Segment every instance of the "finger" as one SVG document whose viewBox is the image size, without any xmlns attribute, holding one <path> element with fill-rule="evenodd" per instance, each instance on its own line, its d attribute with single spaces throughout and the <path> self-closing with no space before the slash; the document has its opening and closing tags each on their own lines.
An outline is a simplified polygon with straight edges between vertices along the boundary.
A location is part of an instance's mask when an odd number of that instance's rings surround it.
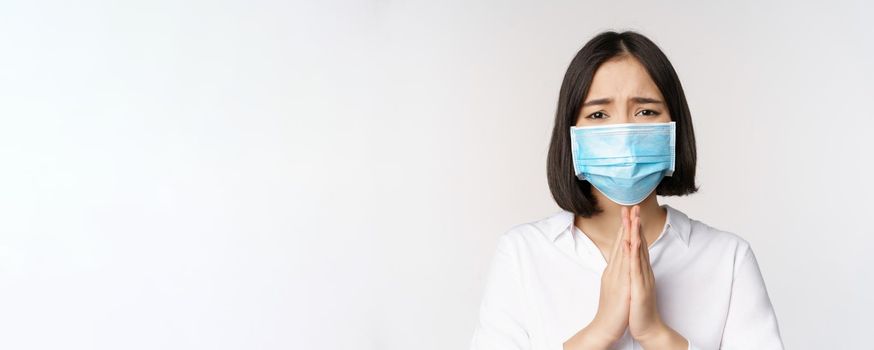
<svg viewBox="0 0 874 350">
<path fill-rule="evenodd" d="M 629 238 L 629 242 L 633 245 L 640 240 L 639 219 L 639 206 L 634 206 L 630 212 L 629 223 L 630 231 Z"/>
<path fill-rule="evenodd" d="M 621 250 L 620 244 L 623 240 L 624 232 L 625 225 L 624 224 L 628 217 L 628 212 L 627 208 L 623 207 L 621 211 L 621 220 L 620 227 L 618 231 L 615 239 L 613 248 L 611 254 L 611 263 L 615 257 L 620 255 L 620 248 Z"/>
<path fill-rule="evenodd" d="M 640 245 L 639 249 L 640 251 L 641 257 L 639 261 L 643 283 L 644 287 L 649 287 L 651 284 L 651 273 L 648 255 L 648 249 L 647 244 L 645 239 L 645 235 L 640 234 Z M 640 226 L 642 229 L 642 224 Z"/>
<path fill-rule="evenodd" d="M 636 205 L 630 210 L 630 214 L 629 221 L 630 223 L 632 240 L 637 243 L 638 249 L 641 245 L 642 239 L 643 239 L 641 219 L 640 216 L 640 207 Z"/>
<path fill-rule="evenodd" d="M 632 212 L 632 208 L 626 208 L 627 210 L 627 214 L 626 219 L 624 223 L 626 232 L 624 239 L 629 243 L 629 247 L 630 247 L 631 237 L 631 218 L 633 214 Z"/>
<path fill-rule="evenodd" d="M 622 263 L 622 268 L 620 272 L 620 278 L 622 278 L 624 283 L 629 283 L 630 273 L 629 271 L 631 266 L 629 262 L 630 258 L 631 251 L 628 243 L 623 243 L 623 249 L 625 253 L 622 257 L 623 265 Z"/>
<path fill-rule="evenodd" d="M 639 234 L 640 240 L 640 259 L 641 273 L 644 279 L 644 283 L 648 283 L 651 271 L 650 266 L 648 251 L 648 243 L 644 234 Z"/>
<path fill-rule="evenodd" d="M 631 241 L 630 246 L 631 250 L 630 259 L 630 270 L 632 286 L 635 289 L 639 290 L 639 288 L 643 286 L 643 281 L 641 259 L 639 224 L 639 217 L 635 215 L 637 211 L 633 210 L 631 220 Z"/>
<path fill-rule="evenodd" d="M 613 274 L 620 276 L 624 276 L 628 274 L 626 272 L 628 264 L 627 251 L 627 245 L 622 243 L 620 249 L 616 258 L 616 270 Z"/>
<path fill-rule="evenodd" d="M 654 285 L 655 282 L 654 273 L 652 269 L 649 252 L 649 244 L 644 235 L 641 234 L 643 255 L 642 258 L 643 265 L 645 269 L 644 271 L 644 275 L 650 285 Z"/>
<path fill-rule="evenodd" d="M 619 269 L 623 276 L 628 276 L 628 269 L 629 267 L 628 262 L 628 258 L 631 254 L 631 250 L 628 245 L 628 241 L 622 239 L 622 251 L 620 256 L 618 257 L 620 262 L 619 265 Z"/>
<path fill-rule="evenodd" d="M 649 241 L 646 240 L 646 236 L 640 234 L 641 242 L 642 242 L 641 246 L 643 250 L 643 255 L 642 259 L 644 270 L 644 275 L 649 278 L 651 282 L 655 283 L 655 276 L 652 271 L 652 263 L 649 256 Z M 641 228 L 643 225 L 641 222 Z"/>
</svg>

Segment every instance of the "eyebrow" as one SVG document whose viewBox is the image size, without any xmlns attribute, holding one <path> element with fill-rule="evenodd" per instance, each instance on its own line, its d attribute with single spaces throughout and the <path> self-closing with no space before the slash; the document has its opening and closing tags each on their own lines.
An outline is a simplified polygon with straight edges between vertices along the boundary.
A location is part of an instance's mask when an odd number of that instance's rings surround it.
<svg viewBox="0 0 874 350">
<path fill-rule="evenodd" d="M 645 97 L 636 96 L 631 98 L 631 101 L 641 104 L 645 104 L 649 103 L 654 104 L 663 104 L 663 101 L 656 99 Z M 583 106 L 599 105 L 603 105 L 612 103 L 612 98 L 600 98 L 596 99 L 590 100 L 584 103 Z"/>
</svg>

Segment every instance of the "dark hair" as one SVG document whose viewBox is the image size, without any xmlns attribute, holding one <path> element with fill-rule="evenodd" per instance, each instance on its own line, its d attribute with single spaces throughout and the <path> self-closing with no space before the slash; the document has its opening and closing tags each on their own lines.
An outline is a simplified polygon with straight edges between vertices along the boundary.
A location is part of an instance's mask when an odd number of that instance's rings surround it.
<svg viewBox="0 0 874 350">
<path fill-rule="evenodd" d="M 616 32 L 608 31 L 597 35 L 582 47 L 571 62 L 564 77 L 559 95 L 556 117 L 547 157 L 547 174 L 549 188 L 557 204 L 562 208 L 584 217 L 589 217 L 600 212 L 589 182 L 577 179 L 573 167 L 570 134 L 570 127 L 576 124 L 581 105 L 589 90 L 595 73 L 600 65 L 611 58 L 629 55 L 637 59 L 644 67 L 663 95 L 672 120 L 676 122 L 675 169 L 671 177 L 664 177 L 656 189 L 657 195 L 684 195 L 693 193 L 698 190 L 695 184 L 696 152 L 694 133 L 689 108 L 678 76 L 664 53 L 648 38 L 633 31 Z"/>
</svg>

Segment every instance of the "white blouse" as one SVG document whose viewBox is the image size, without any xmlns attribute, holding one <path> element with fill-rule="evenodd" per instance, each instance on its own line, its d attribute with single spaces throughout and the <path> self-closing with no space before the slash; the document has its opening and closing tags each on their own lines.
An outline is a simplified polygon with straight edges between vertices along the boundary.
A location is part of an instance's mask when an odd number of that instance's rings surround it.
<svg viewBox="0 0 874 350">
<path fill-rule="evenodd" d="M 479 312 L 479 319 L 470 344 L 470 350 L 562 350 L 564 341 L 590 323 L 598 309 L 601 275 L 608 263 L 595 243 L 573 224 L 575 214 L 563 210 L 544 219 L 515 226 L 500 236 L 489 270 Z M 716 229 L 689 217 L 680 211 L 667 205 L 662 205 L 667 211 L 666 227 L 649 248 L 650 261 L 656 280 L 657 307 L 664 322 L 688 340 L 690 349 L 784 349 L 776 317 L 754 254 L 748 242 L 736 234 Z M 610 349 L 642 349 L 627 331 Z"/>
</svg>

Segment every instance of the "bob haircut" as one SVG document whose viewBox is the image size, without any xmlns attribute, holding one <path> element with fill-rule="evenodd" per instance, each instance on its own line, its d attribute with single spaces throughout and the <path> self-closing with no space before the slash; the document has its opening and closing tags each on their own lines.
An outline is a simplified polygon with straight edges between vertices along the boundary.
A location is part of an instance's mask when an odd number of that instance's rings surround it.
<svg viewBox="0 0 874 350">
<path fill-rule="evenodd" d="M 570 135 L 570 127 L 576 125 L 581 105 L 589 90 L 595 73 L 601 64 L 613 58 L 625 56 L 636 58 L 644 67 L 664 97 L 672 121 L 676 121 L 675 169 L 672 176 L 663 178 L 656 189 L 657 195 L 679 196 L 694 193 L 699 189 L 695 186 L 696 149 L 693 128 L 689 108 L 679 78 L 665 54 L 648 38 L 634 31 L 621 32 L 607 31 L 597 35 L 582 47 L 571 62 L 564 77 L 559 96 L 554 127 L 547 156 L 547 170 L 548 184 L 553 197 L 561 208 L 583 217 L 590 217 L 602 211 L 597 205 L 590 183 L 576 178 L 573 166 Z"/>
</svg>

